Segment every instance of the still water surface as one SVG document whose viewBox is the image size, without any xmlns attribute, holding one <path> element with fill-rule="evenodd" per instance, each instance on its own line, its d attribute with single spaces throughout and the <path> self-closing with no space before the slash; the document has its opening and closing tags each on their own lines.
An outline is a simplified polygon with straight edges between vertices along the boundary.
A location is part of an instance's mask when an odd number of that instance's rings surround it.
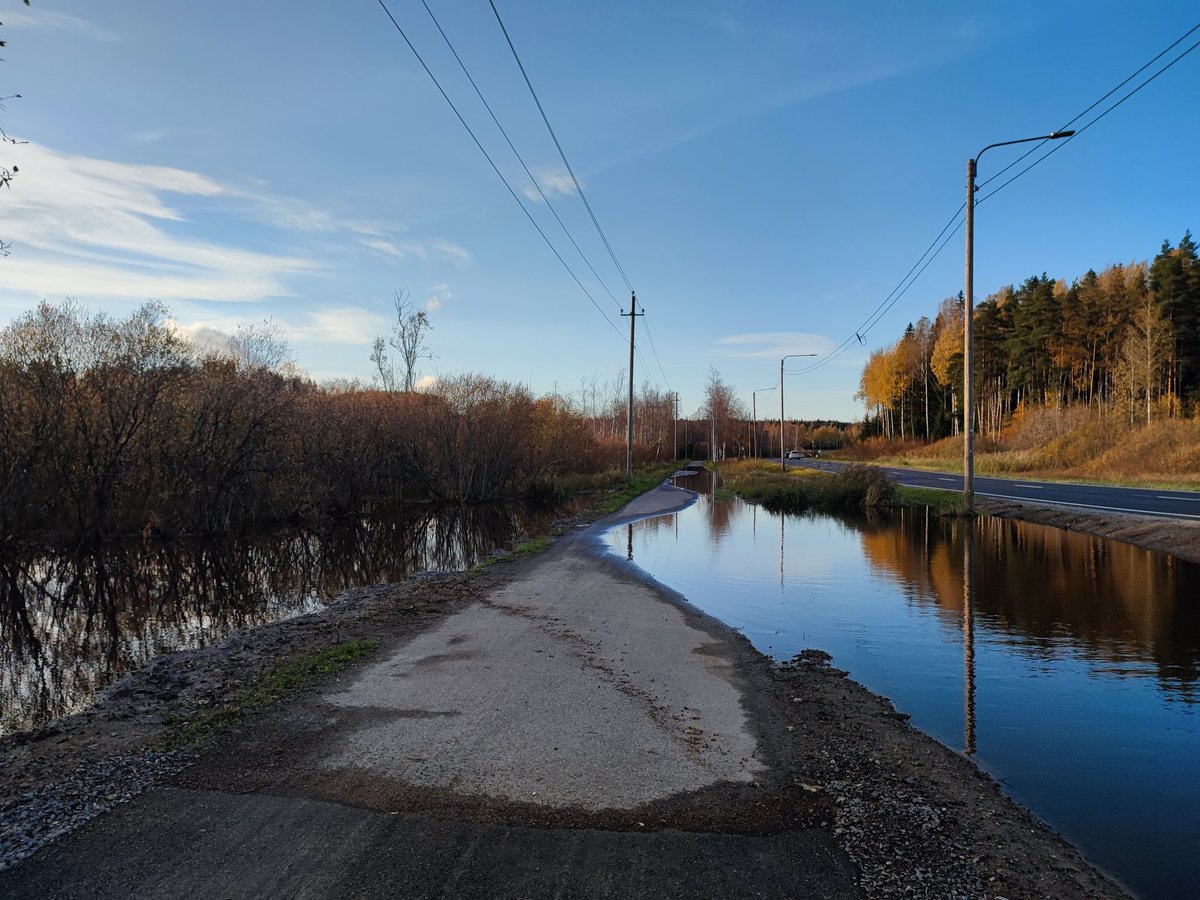
<svg viewBox="0 0 1200 900">
<path fill-rule="evenodd" d="M 610 547 L 705 611 L 744 633 L 763 652 L 781 661 L 810 646 L 824 650 L 855 679 L 912 715 L 912 724 L 971 757 L 1000 781 L 1007 791 L 1079 846 L 1088 857 L 1146 898 L 1197 897 L 1200 864 L 1200 568 L 1160 554 L 1077 533 L 998 518 L 943 519 L 924 509 L 907 509 L 888 516 L 776 515 L 735 498 L 721 501 L 703 494 L 695 505 L 678 514 L 637 522 L 609 532 Z M 678 483 L 698 490 L 704 474 Z"/>
<path fill-rule="evenodd" d="M 102 689 L 161 654 L 213 644 L 234 631 L 313 612 L 347 588 L 398 580 L 417 571 L 466 569 L 520 535 L 543 532 L 556 511 L 543 506 L 492 504 L 451 508 L 417 508 L 365 519 L 345 520 L 321 529 L 291 529 L 269 533 L 167 543 L 110 544 L 98 550 L 76 553 L 0 553 L 0 734 L 30 729 L 86 707 Z"/>
</svg>

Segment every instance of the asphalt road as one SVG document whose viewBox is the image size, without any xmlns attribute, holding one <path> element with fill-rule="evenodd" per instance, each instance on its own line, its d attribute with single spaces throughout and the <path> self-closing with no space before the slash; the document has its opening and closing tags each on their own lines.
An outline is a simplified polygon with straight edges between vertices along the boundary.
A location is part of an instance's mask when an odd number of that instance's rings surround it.
<svg viewBox="0 0 1200 900">
<path fill-rule="evenodd" d="M 979 496 L 1045 505 L 1077 507 L 1103 511 L 1200 520 L 1200 492 L 1178 491 L 981 477 L 977 475 L 975 479 L 975 493 Z M 962 476 L 950 473 L 882 466 L 883 470 L 901 485 L 942 490 L 962 491 Z M 817 459 L 788 460 L 788 466 L 801 466 L 836 472 L 848 463 Z"/>
</svg>

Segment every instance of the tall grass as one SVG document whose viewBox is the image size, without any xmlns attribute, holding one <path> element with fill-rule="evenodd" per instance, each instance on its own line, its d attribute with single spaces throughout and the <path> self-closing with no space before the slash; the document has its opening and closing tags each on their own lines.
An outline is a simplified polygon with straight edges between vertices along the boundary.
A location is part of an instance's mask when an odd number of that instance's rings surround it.
<svg viewBox="0 0 1200 900">
<path fill-rule="evenodd" d="M 809 509 L 833 511 L 885 507 L 895 505 L 897 501 L 896 485 L 878 469 L 870 466 L 851 466 L 836 474 L 798 468 L 784 472 L 767 463 L 745 461 L 720 465 L 719 470 L 726 487 L 748 500 L 760 503 L 769 510 L 783 512 L 799 512 Z"/>
</svg>

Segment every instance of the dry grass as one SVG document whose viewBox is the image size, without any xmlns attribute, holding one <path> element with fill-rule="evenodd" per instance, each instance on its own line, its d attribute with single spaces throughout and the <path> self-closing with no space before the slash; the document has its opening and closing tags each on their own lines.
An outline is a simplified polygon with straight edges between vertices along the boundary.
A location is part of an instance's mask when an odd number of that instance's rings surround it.
<svg viewBox="0 0 1200 900">
<path fill-rule="evenodd" d="M 976 438 L 976 473 L 982 475 L 1016 475 L 1066 481 L 1093 481 L 1117 484 L 1191 488 L 1200 488 L 1200 419 L 1156 421 L 1148 425 L 1131 425 L 1108 418 L 1100 421 L 1092 410 L 1033 410 L 1018 416 L 1000 441 Z M 874 439 L 863 448 L 853 447 L 838 455 L 843 458 L 946 471 L 961 471 L 962 439 L 950 437 L 925 446 Z"/>
<path fill-rule="evenodd" d="M 1081 474 L 1087 477 L 1118 481 L 1161 483 L 1166 482 L 1195 486 L 1200 485 L 1200 420 L 1164 420 L 1141 427 L 1121 432 L 1118 440 L 1080 465 Z"/>
</svg>

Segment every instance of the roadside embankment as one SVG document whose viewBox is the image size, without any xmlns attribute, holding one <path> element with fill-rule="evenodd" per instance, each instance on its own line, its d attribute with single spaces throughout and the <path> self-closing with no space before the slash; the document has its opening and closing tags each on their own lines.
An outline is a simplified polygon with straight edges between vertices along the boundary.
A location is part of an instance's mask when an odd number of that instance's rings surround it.
<svg viewBox="0 0 1200 900">
<path fill-rule="evenodd" d="M 845 678 L 819 651 L 807 651 L 790 666 L 776 667 L 739 636 L 603 548 L 600 538 L 614 523 L 669 512 L 691 502 L 692 494 L 663 484 L 598 524 L 570 523 L 545 553 L 471 574 L 430 577 L 348 593 L 320 614 L 243 633 L 215 648 L 164 658 L 116 686 L 89 712 L 2 747 L 0 835 L 8 852 L 30 821 L 67 814 L 44 803 L 66 773 L 98 771 L 106 759 L 153 744 L 174 755 L 161 773 L 130 786 L 113 781 L 94 791 L 114 807 L 0 874 L 0 897 L 277 894 L 505 897 L 574 896 L 738 897 L 1117 897 L 1125 895 L 966 760 L 914 729 L 885 701 Z M 379 650 L 268 705 L 238 705 L 281 660 L 369 639 Z M 213 707 L 232 709 L 224 730 L 188 746 L 183 722 L 207 719 Z"/>
<path fill-rule="evenodd" d="M 1020 502 L 977 497 L 975 505 L 981 511 L 991 515 L 1027 521 L 1104 537 L 1130 544 L 1145 549 L 1165 553 L 1200 565 L 1200 521 L 1149 516 L 1126 513 L 1107 513 L 1073 507 L 1052 507 Z"/>
</svg>

